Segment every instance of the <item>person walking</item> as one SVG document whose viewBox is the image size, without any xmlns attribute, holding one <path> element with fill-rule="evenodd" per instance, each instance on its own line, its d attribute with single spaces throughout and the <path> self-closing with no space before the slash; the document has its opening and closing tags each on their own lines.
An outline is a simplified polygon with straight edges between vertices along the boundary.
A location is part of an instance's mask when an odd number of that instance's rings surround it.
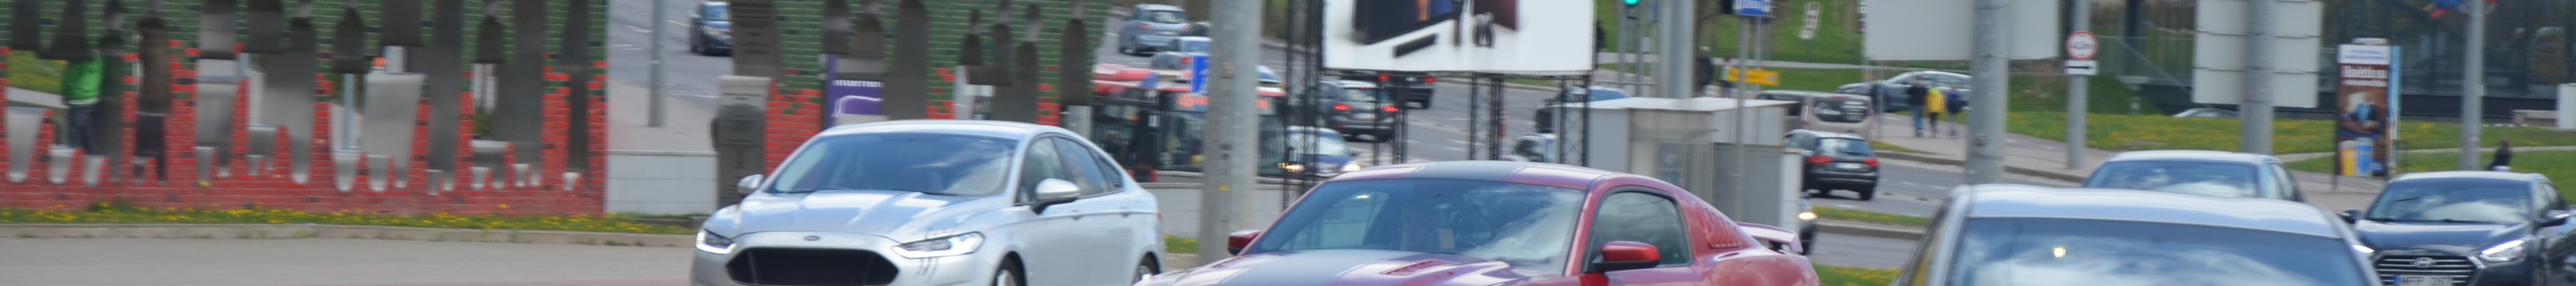
<svg viewBox="0 0 2576 286">
<path fill-rule="evenodd" d="M 1918 77 L 1914 83 L 1910 85 L 1903 91 L 1908 97 L 1907 102 L 1912 108 L 1914 116 L 1912 123 L 1914 130 L 1914 137 L 1924 137 L 1926 119 L 1934 115 L 1927 112 L 1929 92 L 1928 88 L 1929 82 Z M 1937 121 L 1933 121 L 1933 130 L 1937 132 Z"/>
<path fill-rule="evenodd" d="M 1695 61 L 1695 73 L 1693 90 L 1694 96 L 1705 95 L 1707 89 L 1711 84 L 1716 75 L 1716 61 L 1711 55 L 1711 50 L 1703 45 L 1700 49 L 1700 54 Z"/>
<path fill-rule="evenodd" d="M 2500 139 L 2498 148 L 2494 153 L 2492 160 L 2488 167 L 2490 171 L 2510 172 L 2510 164 L 2512 157 L 2512 153 L 2509 139 Z"/>
<path fill-rule="evenodd" d="M 1941 134 L 1940 124 L 1942 116 L 1951 113 L 1954 100 L 1945 94 L 1940 88 L 1927 88 L 1926 104 L 1924 116 L 1931 126 L 1931 136 L 1938 138 Z M 1957 126 L 1953 126 L 1949 132 L 1950 136 L 1954 139 L 1958 137 Z"/>
</svg>

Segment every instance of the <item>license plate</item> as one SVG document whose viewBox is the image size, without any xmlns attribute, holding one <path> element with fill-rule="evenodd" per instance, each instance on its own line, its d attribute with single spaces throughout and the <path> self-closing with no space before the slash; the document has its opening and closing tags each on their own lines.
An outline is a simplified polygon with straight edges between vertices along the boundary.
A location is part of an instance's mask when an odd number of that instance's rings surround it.
<svg viewBox="0 0 2576 286">
<path fill-rule="evenodd" d="M 1175 35 L 1178 33 L 1174 31 L 1159 31 L 1158 34 L 1168 36 Z"/>
<path fill-rule="evenodd" d="M 1844 169 L 1859 169 L 1863 168 L 1863 164 L 1855 163 L 1835 163 L 1833 166 L 1837 168 Z"/>
<path fill-rule="evenodd" d="M 2395 277 L 2397 281 L 2397 286 L 2452 286 L 2452 277 L 2446 276 L 2416 276 L 2400 275 Z"/>
<path fill-rule="evenodd" d="M 1372 113 L 1355 113 L 1351 115 L 1354 119 L 1365 120 L 1372 120 L 1376 118 L 1376 114 Z"/>
</svg>

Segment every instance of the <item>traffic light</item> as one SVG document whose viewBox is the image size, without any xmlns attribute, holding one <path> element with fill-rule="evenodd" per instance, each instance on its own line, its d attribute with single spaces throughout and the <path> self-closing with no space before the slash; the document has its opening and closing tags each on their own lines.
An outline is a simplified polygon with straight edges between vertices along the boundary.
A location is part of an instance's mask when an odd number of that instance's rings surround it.
<svg viewBox="0 0 2576 286">
<path fill-rule="evenodd" d="M 1622 0 L 1623 4 L 1629 6 L 1634 6 L 1639 4 L 1641 0 Z"/>
</svg>

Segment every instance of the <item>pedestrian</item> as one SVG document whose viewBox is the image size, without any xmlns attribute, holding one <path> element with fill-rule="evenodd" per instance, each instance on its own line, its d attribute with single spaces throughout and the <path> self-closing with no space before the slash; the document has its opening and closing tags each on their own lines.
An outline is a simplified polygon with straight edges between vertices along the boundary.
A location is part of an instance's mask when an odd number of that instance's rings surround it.
<svg viewBox="0 0 2576 286">
<path fill-rule="evenodd" d="M 68 61 L 62 80 L 62 100 L 66 107 L 66 124 L 62 126 L 65 143 L 84 152 L 96 153 L 93 127 L 97 116 L 99 99 L 104 77 L 104 64 L 97 53 L 91 53 L 89 59 Z"/>
<path fill-rule="evenodd" d="M 2510 171 L 2510 164 L 2512 157 L 2512 153 L 2509 139 L 2500 139 L 2498 147 L 2488 168 L 2493 171 L 2506 172 Z"/>
<path fill-rule="evenodd" d="M 1913 123 L 1914 137 L 1924 137 L 1925 124 L 1927 117 L 1934 116 L 1927 112 L 1927 102 L 1929 81 L 1917 77 L 1903 92 L 1908 96 L 1907 102 L 1912 108 L 1914 115 Z M 1937 128 L 1937 121 L 1935 121 L 1933 128 Z"/>
<path fill-rule="evenodd" d="M 1927 103 L 1924 114 L 1925 119 L 1931 124 L 1932 136 L 1937 138 L 1940 134 L 1941 128 L 1939 128 L 1942 116 L 1951 113 L 1953 100 L 1948 96 L 1940 88 L 1927 88 L 1925 103 Z M 1949 132 L 1952 138 L 1957 138 L 1958 131 L 1955 125 Z"/>
<path fill-rule="evenodd" d="M 1710 56 L 1711 50 L 1703 45 L 1700 49 L 1700 54 L 1694 61 L 1696 65 L 1693 90 L 1694 95 L 1705 94 L 1707 88 L 1716 76 L 1716 60 Z"/>
</svg>

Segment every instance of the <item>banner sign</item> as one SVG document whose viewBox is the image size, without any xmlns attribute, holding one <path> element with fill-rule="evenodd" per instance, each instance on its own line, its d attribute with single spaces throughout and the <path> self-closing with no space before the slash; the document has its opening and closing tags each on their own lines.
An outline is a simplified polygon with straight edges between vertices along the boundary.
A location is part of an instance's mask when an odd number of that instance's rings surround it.
<svg viewBox="0 0 2576 286">
<path fill-rule="evenodd" d="M 2394 47 L 2374 45 L 2340 45 L 2337 59 L 2337 122 L 2334 134 L 2338 152 L 2338 175 L 2380 177 L 2388 176 L 2392 163 L 2388 154 L 2393 142 L 2397 117 L 2390 115 L 2396 111 L 2394 99 L 2396 76 L 2392 68 Z"/>
<path fill-rule="evenodd" d="M 1567 55 L 1588 55 L 1594 50 L 1594 43 L 1582 40 L 1594 39 L 1595 16 L 1593 3 L 1588 1 L 1533 0 L 1407 1 L 1324 0 L 1321 42 L 1325 68 L 1390 71 L 1445 72 L 1462 71 L 1534 74 L 1583 74 L 1593 69 L 1593 58 Z"/>
</svg>

